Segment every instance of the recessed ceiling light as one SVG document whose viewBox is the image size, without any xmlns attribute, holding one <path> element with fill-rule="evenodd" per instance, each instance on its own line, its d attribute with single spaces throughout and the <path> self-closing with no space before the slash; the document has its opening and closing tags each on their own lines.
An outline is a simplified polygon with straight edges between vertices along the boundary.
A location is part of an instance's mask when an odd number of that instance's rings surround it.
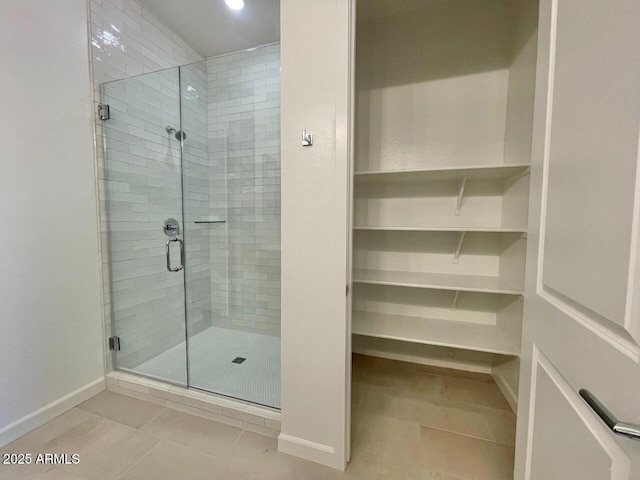
<svg viewBox="0 0 640 480">
<path fill-rule="evenodd" d="M 234 10 L 240 10 L 244 8 L 244 0 L 225 0 L 226 5 L 230 8 Z"/>
</svg>

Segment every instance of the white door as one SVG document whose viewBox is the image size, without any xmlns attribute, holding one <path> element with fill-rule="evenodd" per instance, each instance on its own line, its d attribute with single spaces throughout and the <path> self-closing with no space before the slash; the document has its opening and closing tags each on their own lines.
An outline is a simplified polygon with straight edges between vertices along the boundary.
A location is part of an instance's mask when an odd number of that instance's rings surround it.
<svg viewBox="0 0 640 480">
<path fill-rule="evenodd" d="M 529 244 L 515 474 L 515 479 L 555 480 L 640 479 L 640 441 L 614 434 L 578 393 L 586 388 L 622 421 L 640 423 L 640 175 L 638 163 L 640 115 L 640 0 L 541 0 L 533 148 Z"/>
</svg>

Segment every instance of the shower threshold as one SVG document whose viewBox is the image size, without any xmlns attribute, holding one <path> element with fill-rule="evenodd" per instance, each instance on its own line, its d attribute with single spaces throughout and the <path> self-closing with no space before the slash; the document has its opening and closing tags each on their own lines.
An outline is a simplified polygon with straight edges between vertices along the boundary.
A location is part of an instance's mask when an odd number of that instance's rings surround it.
<svg viewBox="0 0 640 480">
<path fill-rule="evenodd" d="M 244 429 L 267 436 L 276 437 L 280 434 L 280 424 L 281 414 L 278 410 L 249 403 L 190 388 L 182 387 L 151 379 L 144 376 L 122 371 L 112 371 L 106 375 L 106 384 L 107 390 L 137 398 L 180 411 Z"/>
</svg>

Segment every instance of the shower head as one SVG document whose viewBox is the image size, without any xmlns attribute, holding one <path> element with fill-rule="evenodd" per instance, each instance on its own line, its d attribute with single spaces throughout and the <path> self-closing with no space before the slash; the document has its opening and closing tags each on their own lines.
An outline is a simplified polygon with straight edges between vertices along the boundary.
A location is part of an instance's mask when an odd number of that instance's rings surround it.
<svg viewBox="0 0 640 480">
<path fill-rule="evenodd" d="M 178 141 L 181 141 L 186 139 L 186 133 L 182 132 L 181 130 L 177 130 L 171 126 L 167 126 L 165 129 L 168 134 L 171 135 L 173 134 Z"/>
</svg>

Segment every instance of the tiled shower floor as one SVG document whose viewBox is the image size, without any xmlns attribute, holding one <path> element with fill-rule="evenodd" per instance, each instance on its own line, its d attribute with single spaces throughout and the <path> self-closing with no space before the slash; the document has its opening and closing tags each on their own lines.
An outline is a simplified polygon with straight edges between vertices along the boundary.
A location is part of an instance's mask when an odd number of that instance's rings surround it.
<svg viewBox="0 0 640 480">
<path fill-rule="evenodd" d="M 191 338 L 188 346 L 189 386 L 215 393 L 271 407 L 280 407 L 280 337 L 262 335 L 216 327 L 211 327 Z M 137 373 L 161 379 L 179 379 L 185 377 L 185 346 L 184 342 L 146 362 L 132 370 Z M 232 363 L 238 356 L 247 359 L 240 364 Z"/>
</svg>

